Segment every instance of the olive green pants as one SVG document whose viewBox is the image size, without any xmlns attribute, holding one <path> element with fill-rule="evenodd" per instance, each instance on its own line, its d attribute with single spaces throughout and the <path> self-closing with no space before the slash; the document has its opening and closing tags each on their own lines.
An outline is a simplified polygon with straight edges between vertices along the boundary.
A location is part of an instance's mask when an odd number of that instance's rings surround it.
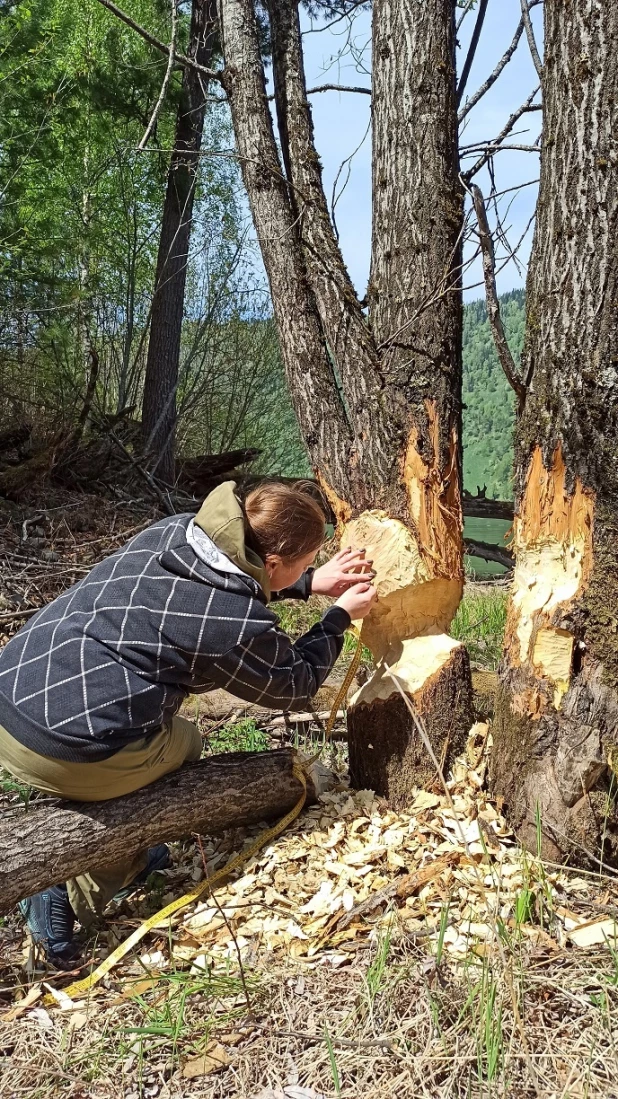
<svg viewBox="0 0 618 1099">
<path fill-rule="evenodd" d="M 131 743 L 107 759 L 85 763 L 60 760 L 40 755 L 23 746 L 0 725 L 0 764 L 17 779 L 43 792 L 72 800 L 96 802 L 130 793 L 146 786 L 168 773 L 177 769 L 185 762 L 199 760 L 201 753 L 201 737 L 196 725 L 177 715 L 155 734 Z M 119 862 L 97 868 L 68 881 L 67 886 L 71 906 L 80 922 L 86 926 L 101 914 L 107 902 L 123 887 L 129 884 L 146 865 L 148 851 L 142 851 Z"/>
</svg>

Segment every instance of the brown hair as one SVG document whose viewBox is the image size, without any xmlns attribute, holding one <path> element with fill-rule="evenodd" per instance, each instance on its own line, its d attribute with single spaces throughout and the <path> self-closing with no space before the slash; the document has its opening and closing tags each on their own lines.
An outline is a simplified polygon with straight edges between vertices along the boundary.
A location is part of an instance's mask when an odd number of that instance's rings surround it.
<svg viewBox="0 0 618 1099">
<path fill-rule="evenodd" d="M 267 554 L 277 554 L 286 559 L 293 560 L 318 550 L 324 541 L 326 516 L 315 497 L 315 488 L 310 484 L 301 482 L 291 485 L 275 482 L 264 483 L 248 493 L 244 503 L 247 542 L 264 561 Z"/>
</svg>

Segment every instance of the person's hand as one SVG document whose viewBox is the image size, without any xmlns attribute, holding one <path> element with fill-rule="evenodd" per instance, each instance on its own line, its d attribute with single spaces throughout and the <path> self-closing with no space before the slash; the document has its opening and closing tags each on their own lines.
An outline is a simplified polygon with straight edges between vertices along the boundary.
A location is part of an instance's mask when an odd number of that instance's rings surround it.
<svg viewBox="0 0 618 1099">
<path fill-rule="evenodd" d="M 343 608 L 350 616 L 353 621 L 363 619 L 367 616 L 377 600 L 377 590 L 373 585 L 367 582 L 356 583 L 337 599 L 335 605 Z"/>
<path fill-rule="evenodd" d="M 311 586 L 312 594 L 324 595 L 336 598 L 353 586 L 358 584 L 360 579 L 371 581 L 375 575 L 372 569 L 373 562 L 366 559 L 366 549 L 353 549 L 349 547 L 337 553 L 328 563 L 315 570 L 313 574 Z"/>
</svg>

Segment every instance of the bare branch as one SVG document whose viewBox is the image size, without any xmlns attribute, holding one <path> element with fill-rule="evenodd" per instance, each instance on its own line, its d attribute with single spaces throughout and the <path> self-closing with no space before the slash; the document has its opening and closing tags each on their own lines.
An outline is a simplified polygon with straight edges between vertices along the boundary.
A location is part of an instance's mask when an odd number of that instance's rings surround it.
<svg viewBox="0 0 618 1099">
<path fill-rule="evenodd" d="M 506 338 L 501 316 L 495 277 L 495 257 L 492 237 L 489 227 L 483 195 L 478 185 L 472 185 L 471 193 L 478 221 L 486 295 L 488 320 L 491 328 L 498 357 L 507 380 L 517 396 L 520 414 L 525 402 L 527 390 L 520 377 Z"/>
<path fill-rule="evenodd" d="M 169 56 L 170 50 L 169 46 L 162 42 L 134 20 L 126 13 L 110 0 L 97 0 L 100 4 L 142 37 L 149 44 L 166 56 Z M 189 67 L 194 69 L 211 79 L 221 82 L 221 71 L 206 68 L 184 54 L 175 53 L 175 63 L 183 67 Z"/>
<path fill-rule="evenodd" d="M 540 152 L 540 145 L 537 141 L 533 144 L 513 143 L 505 144 L 497 142 L 482 142 L 467 148 L 461 156 L 468 157 L 481 150 L 485 151 L 489 154 L 488 159 L 497 152 L 505 150 L 511 150 L 531 152 Z"/>
<path fill-rule="evenodd" d="M 331 218 L 337 241 L 339 241 L 339 233 L 336 221 L 335 211 L 337 203 L 343 194 L 349 181 L 351 173 L 351 168 L 353 159 L 362 147 L 368 136 L 371 125 L 371 121 L 369 121 L 362 138 L 357 146 L 350 155 L 343 160 L 338 170 L 333 183 L 331 202 Z M 347 168 L 345 181 L 338 192 L 337 191 L 339 180 L 344 168 Z"/>
<path fill-rule="evenodd" d="M 476 52 L 488 5 L 488 0 L 480 0 L 478 12 L 467 55 L 463 66 L 461 75 L 457 89 L 457 105 L 459 106 L 467 83 L 471 68 Z"/>
<path fill-rule="evenodd" d="M 517 27 L 512 41 L 493 71 L 479 88 L 460 110 L 458 114 L 458 120 L 461 122 L 465 117 L 493 85 L 501 74 L 506 65 L 511 59 L 518 45 L 524 29 L 523 17 Z"/>
<path fill-rule="evenodd" d="M 335 84 L 326 84 L 310 88 L 306 90 L 306 95 L 329 91 L 333 91 L 354 93 L 363 94 L 371 96 L 371 89 L 363 86 L 347 86 Z"/>
<path fill-rule="evenodd" d="M 475 0 L 469 0 L 462 12 L 456 24 L 456 33 L 458 33 L 466 17 L 472 9 L 475 2 Z"/>
<path fill-rule="evenodd" d="M 510 116 L 502 130 L 494 141 L 489 143 L 487 148 L 471 168 L 464 174 L 464 178 L 468 181 L 482 169 L 492 155 L 501 147 L 504 140 L 512 131 L 517 121 L 527 112 L 538 109 L 538 105 L 533 105 L 533 100 L 540 89 L 538 85 L 531 93 L 526 101 Z M 518 148 L 522 151 L 538 151 L 538 146 L 509 146 L 513 148 Z"/>
<path fill-rule="evenodd" d="M 530 5 L 528 0 L 520 0 L 523 21 L 530 51 L 535 68 L 540 80 L 542 76 L 543 67 L 536 43 L 535 37 L 530 15 Z"/>
<path fill-rule="evenodd" d="M 355 0 L 355 2 L 348 8 L 331 20 L 331 22 L 313 28 L 313 26 L 302 32 L 302 37 L 311 34 L 322 33 L 329 30 L 347 18 L 351 21 L 357 10 L 367 4 L 367 0 Z"/>
<path fill-rule="evenodd" d="M 498 563 L 508 569 L 512 569 L 514 564 L 514 556 L 512 550 L 508 547 L 484 542 L 478 540 L 464 539 L 464 551 L 467 555 L 477 557 L 483 560 Z"/>
<path fill-rule="evenodd" d="M 166 95 L 174 67 L 175 63 L 178 15 L 176 0 L 171 0 L 171 15 L 172 25 L 167 67 L 159 95 L 145 132 L 141 140 L 138 145 L 138 150 L 141 151 L 145 148 L 152 133 Z"/>
</svg>

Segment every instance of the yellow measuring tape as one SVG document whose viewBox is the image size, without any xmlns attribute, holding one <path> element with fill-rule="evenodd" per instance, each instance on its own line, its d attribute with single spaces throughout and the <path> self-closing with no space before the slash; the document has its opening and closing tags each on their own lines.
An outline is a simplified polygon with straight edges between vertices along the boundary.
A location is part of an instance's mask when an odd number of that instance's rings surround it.
<svg viewBox="0 0 618 1099">
<path fill-rule="evenodd" d="M 173 901 L 146 920 L 103 961 L 92 973 L 61 991 L 72 999 L 82 998 L 115 967 L 121 959 L 151 931 L 177 912 L 211 892 L 231 874 L 245 864 L 269 842 L 277 837 L 300 815 L 306 799 L 307 784 L 305 771 L 318 756 L 313 756 L 302 765 L 294 761 L 292 772 L 301 785 L 302 792 L 294 807 L 279 821 L 269 829 L 263 831 L 249 847 L 231 860 L 223 867 L 193 890 Z M 359 637 L 355 653 L 331 710 L 325 731 L 325 739 L 329 740 L 336 720 L 339 707 L 346 696 L 359 663 L 362 651 L 362 645 Z M 52 1004 L 56 1002 L 54 995 L 50 994 L 44 998 L 43 1003 Z"/>
</svg>

